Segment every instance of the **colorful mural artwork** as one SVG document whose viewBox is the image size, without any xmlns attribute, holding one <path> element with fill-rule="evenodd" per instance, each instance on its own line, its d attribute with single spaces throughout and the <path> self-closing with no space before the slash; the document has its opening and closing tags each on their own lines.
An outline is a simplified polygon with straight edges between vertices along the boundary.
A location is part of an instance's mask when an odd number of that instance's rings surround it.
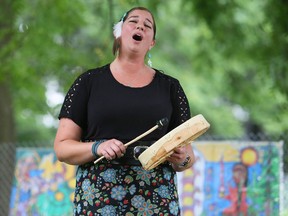
<svg viewBox="0 0 288 216">
<path fill-rule="evenodd" d="M 282 175 L 282 143 L 268 142 L 196 142 L 192 144 L 195 150 L 197 161 L 192 168 L 178 174 L 178 184 L 181 207 L 183 216 L 246 216 L 255 215 L 260 216 L 275 215 L 279 215 L 280 203 L 280 179 Z M 20 148 L 17 149 L 15 174 L 10 205 L 10 216 L 58 216 L 73 215 L 73 204 L 75 181 L 75 175 L 76 167 L 67 165 L 56 160 L 53 149 Z"/>
<path fill-rule="evenodd" d="M 72 215 L 74 193 L 75 181 L 75 167 L 67 165 L 56 160 L 53 149 L 20 148 L 22 149 L 17 149 L 16 157 L 17 159 L 15 171 L 15 176 L 12 191 L 12 196 L 10 204 L 10 216 L 59 216 Z"/>
<path fill-rule="evenodd" d="M 283 176 L 282 169 L 282 143 L 268 142 L 213 142 L 209 143 L 205 142 L 195 142 L 193 146 L 195 150 L 197 161 L 192 168 L 183 172 L 178 175 L 179 192 L 183 216 L 250 216 L 254 215 L 261 216 L 266 216 L 279 215 L 280 209 L 280 200 L 281 194 L 280 185 L 280 181 Z"/>
</svg>

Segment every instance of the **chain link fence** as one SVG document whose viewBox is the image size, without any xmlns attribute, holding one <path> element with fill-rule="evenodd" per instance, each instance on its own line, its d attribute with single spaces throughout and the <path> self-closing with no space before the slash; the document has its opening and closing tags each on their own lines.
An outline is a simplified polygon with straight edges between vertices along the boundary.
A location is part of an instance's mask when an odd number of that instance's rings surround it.
<svg viewBox="0 0 288 216">
<path fill-rule="evenodd" d="M 53 149 L 53 141 L 49 142 L 39 142 L 13 143 L 4 143 L 0 144 L 0 180 L 0 215 L 7 216 L 9 215 L 10 202 L 11 190 L 13 182 L 14 175 L 14 171 L 16 159 L 16 148 L 44 148 Z M 248 136 L 240 139 L 231 137 L 219 137 L 204 135 L 198 139 L 201 141 L 261 141 L 284 141 L 283 149 L 283 153 L 282 158 L 284 166 L 283 165 L 284 175 L 283 182 L 281 182 L 282 188 L 285 190 L 283 200 L 284 212 L 286 212 L 281 215 L 288 215 L 288 177 L 287 173 L 288 169 L 287 165 L 288 163 L 288 143 L 288 135 L 283 135 L 279 137 L 268 137 L 261 134 L 251 134 Z"/>
</svg>

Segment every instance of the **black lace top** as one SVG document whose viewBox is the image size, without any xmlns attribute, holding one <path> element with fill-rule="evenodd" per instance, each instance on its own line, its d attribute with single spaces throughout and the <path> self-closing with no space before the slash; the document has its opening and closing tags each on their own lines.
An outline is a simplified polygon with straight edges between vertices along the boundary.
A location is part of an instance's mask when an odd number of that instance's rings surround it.
<svg viewBox="0 0 288 216">
<path fill-rule="evenodd" d="M 77 78 L 69 90 L 66 96 L 58 118 L 70 118 L 83 129 L 82 141 L 117 138 L 123 142 L 129 141 L 155 126 L 157 121 L 165 117 L 169 118 L 169 124 L 161 130 L 156 130 L 141 140 L 157 140 L 171 130 L 190 118 L 190 111 L 188 102 L 181 86 L 177 80 L 157 70 L 152 82 L 144 87 L 134 88 L 122 85 L 114 78 L 110 70 L 110 65 L 108 64 L 102 67 L 90 70 L 84 73 Z"/>
</svg>

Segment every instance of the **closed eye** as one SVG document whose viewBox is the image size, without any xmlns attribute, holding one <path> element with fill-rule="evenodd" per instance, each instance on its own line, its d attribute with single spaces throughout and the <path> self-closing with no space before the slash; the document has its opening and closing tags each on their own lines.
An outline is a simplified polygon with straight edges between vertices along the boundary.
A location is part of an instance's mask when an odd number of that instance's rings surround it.
<svg viewBox="0 0 288 216">
<path fill-rule="evenodd" d="M 144 24 L 145 27 L 152 29 L 152 27 L 150 25 Z"/>
<path fill-rule="evenodd" d="M 144 23 L 144 26 L 147 28 L 152 29 L 151 21 L 147 20 L 149 21 L 146 20 Z M 128 18 L 130 23 L 137 23 L 140 21 L 137 19 L 133 19 L 136 17 L 132 17 Z"/>
</svg>

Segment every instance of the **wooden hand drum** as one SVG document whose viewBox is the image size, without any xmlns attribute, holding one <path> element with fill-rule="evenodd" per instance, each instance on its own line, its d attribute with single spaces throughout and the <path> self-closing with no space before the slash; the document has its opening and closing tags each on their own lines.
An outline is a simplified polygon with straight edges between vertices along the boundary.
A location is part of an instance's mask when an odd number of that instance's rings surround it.
<svg viewBox="0 0 288 216">
<path fill-rule="evenodd" d="M 138 158 L 142 165 L 145 170 L 149 170 L 154 168 L 165 161 L 173 152 L 175 148 L 187 145 L 192 141 L 199 137 L 209 129 L 210 125 L 203 116 L 200 114 L 191 118 L 174 129 L 168 133 L 158 140 L 143 152 Z"/>
</svg>

